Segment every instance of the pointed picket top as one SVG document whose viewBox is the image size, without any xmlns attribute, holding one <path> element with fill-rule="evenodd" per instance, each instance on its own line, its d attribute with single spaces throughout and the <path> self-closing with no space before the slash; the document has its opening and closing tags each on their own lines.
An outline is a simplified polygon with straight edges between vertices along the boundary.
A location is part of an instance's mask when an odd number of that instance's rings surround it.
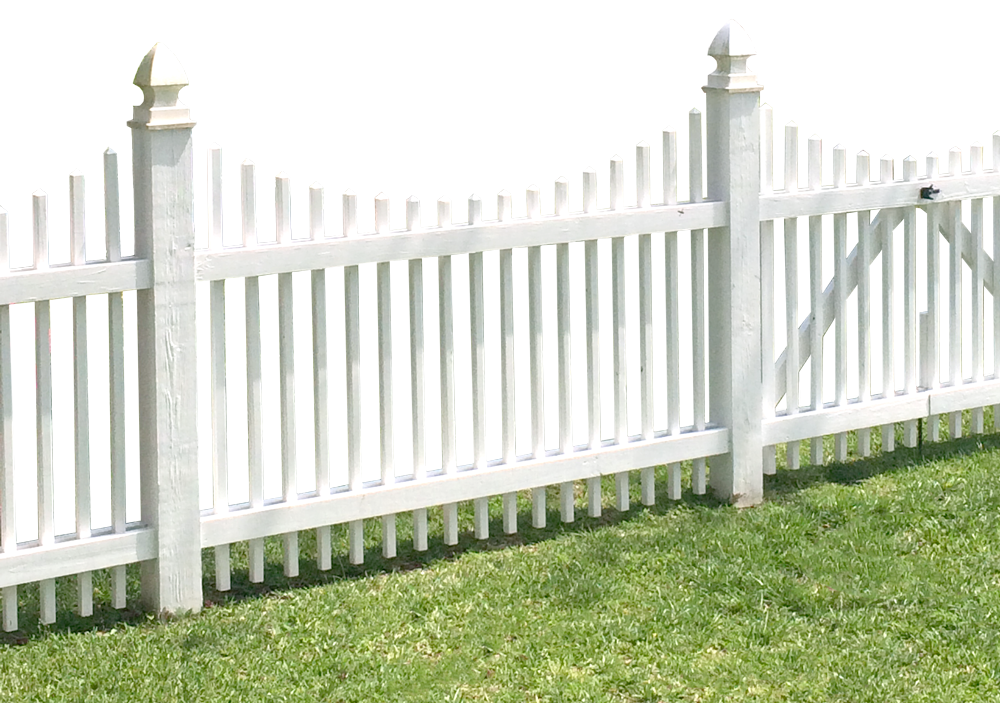
<svg viewBox="0 0 1000 703">
<path fill-rule="evenodd" d="M 254 162 L 250 159 L 248 158 L 243 161 L 241 165 L 244 166 L 254 166 Z"/>
<path fill-rule="evenodd" d="M 310 238 L 314 240 L 322 239 L 326 237 L 325 228 L 325 200 L 324 188 L 321 182 L 317 180 L 312 183 L 309 187 L 309 224 Z"/>
<path fill-rule="evenodd" d="M 855 174 L 855 179 L 859 185 L 867 185 L 871 179 L 870 166 L 868 158 L 868 152 L 862 149 L 855 156 L 854 168 Z"/>
<path fill-rule="evenodd" d="M 406 229 L 409 230 L 419 229 L 421 224 L 420 219 L 420 199 L 415 195 L 410 195 L 405 202 L 405 209 Z"/>
<path fill-rule="evenodd" d="M 980 142 L 976 141 L 970 147 L 970 171 L 973 173 L 981 173 L 983 169 L 983 163 L 984 147 Z"/>
<path fill-rule="evenodd" d="M 467 205 L 468 213 L 468 225 L 476 225 L 482 223 L 482 198 L 476 193 L 474 193 L 469 196 Z"/>
<path fill-rule="evenodd" d="M 938 155 L 933 151 L 928 153 L 925 159 L 925 172 L 927 178 L 932 178 L 939 175 L 939 166 L 940 164 Z"/>
<path fill-rule="evenodd" d="M 437 223 L 439 227 L 449 227 L 452 225 L 451 216 L 451 199 L 447 196 L 441 196 L 437 202 Z"/>
<path fill-rule="evenodd" d="M 348 237 L 357 236 L 358 232 L 357 227 L 357 195 L 352 189 L 348 188 L 342 193 L 342 213 L 343 227 L 342 232 L 343 236 Z"/>
<path fill-rule="evenodd" d="M 509 191 L 504 189 L 497 194 L 498 220 L 501 221 L 506 221 L 512 219 L 512 197 Z"/>
<path fill-rule="evenodd" d="M 178 100 L 179 91 L 189 84 L 186 75 L 176 56 L 163 43 L 156 43 L 143 58 L 132 82 L 143 90 L 143 104 L 134 107 L 133 120 L 127 124 L 133 128 L 163 129 L 168 128 L 191 128 L 194 124 L 190 118 L 190 110 Z"/>
<path fill-rule="evenodd" d="M 914 156 L 908 155 L 903 161 L 903 181 L 913 181 L 917 180 L 918 174 L 917 162 Z"/>
<path fill-rule="evenodd" d="M 949 175 L 957 176 L 962 174 L 962 148 L 955 146 L 949 150 Z"/>
<path fill-rule="evenodd" d="M 380 192 L 375 198 L 375 229 L 377 234 L 389 233 L 390 229 L 389 210 L 389 197 L 385 192 Z"/>
<path fill-rule="evenodd" d="M 554 200 L 555 202 L 555 210 L 554 214 L 557 216 L 565 216 L 568 212 L 568 182 L 565 177 L 561 176 L 556 179 L 554 184 L 555 194 Z"/>
<path fill-rule="evenodd" d="M 891 183 L 894 179 L 894 160 L 892 156 L 888 154 L 884 154 L 880 160 L 880 182 L 885 183 Z"/>
<path fill-rule="evenodd" d="M 697 108 L 693 108 L 689 111 L 689 115 L 700 115 L 701 111 Z"/>
<path fill-rule="evenodd" d="M 103 154 L 107 156 L 116 155 L 116 151 L 110 147 L 108 147 Z"/>
<path fill-rule="evenodd" d="M 526 189 L 526 213 L 528 218 L 537 218 L 541 216 L 540 189 L 536 184 L 531 184 Z"/>
</svg>

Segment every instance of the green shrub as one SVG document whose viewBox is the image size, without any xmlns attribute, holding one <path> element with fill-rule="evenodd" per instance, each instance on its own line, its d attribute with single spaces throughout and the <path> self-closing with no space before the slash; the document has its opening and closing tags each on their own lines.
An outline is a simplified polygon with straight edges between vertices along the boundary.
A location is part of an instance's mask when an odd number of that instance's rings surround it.
<svg viewBox="0 0 1000 703">
<path fill-rule="evenodd" d="M 142 94 L 133 81 L 141 59 L 159 41 L 172 48 L 187 72 L 189 84 L 179 93 L 197 123 L 193 134 L 195 165 L 195 228 L 205 232 L 205 148 L 217 141 L 223 148 L 223 206 L 227 243 L 240 241 L 239 182 L 240 162 L 247 157 L 257 163 L 258 220 L 262 240 L 274 237 L 274 175 L 283 170 L 291 177 L 293 225 L 300 232 L 308 222 L 306 190 L 316 180 L 325 186 L 328 225 L 339 227 L 341 193 L 348 188 L 360 189 L 380 154 L 389 116 L 379 65 L 358 56 L 347 56 L 337 48 L 313 48 L 306 43 L 304 27 L 292 22 L 220 22 L 190 26 L 168 33 L 156 33 L 103 48 L 101 52 L 114 99 L 100 121 L 87 127 L 60 167 L 64 176 L 74 167 L 87 166 L 90 231 L 88 246 L 94 256 L 103 252 L 103 225 L 101 154 L 110 146 L 120 154 L 124 246 L 128 254 L 131 246 L 130 137 L 126 123 Z M 59 196 L 66 190 L 63 176 L 53 183 L 52 193 Z"/>
<path fill-rule="evenodd" d="M 375 168 L 376 173 L 396 178 L 423 190 L 439 191 L 451 184 L 451 149 L 448 132 L 448 118 L 444 116 L 445 104 L 450 96 L 447 80 L 453 57 L 448 52 L 448 37 L 413 25 L 379 27 L 360 21 L 352 24 L 348 53 L 353 56 L 362 56 L 374 59 L 383 65 L 382 77 L 389 92 L 389 108 L 392 118 L 381 159 Z"/>
</svg>

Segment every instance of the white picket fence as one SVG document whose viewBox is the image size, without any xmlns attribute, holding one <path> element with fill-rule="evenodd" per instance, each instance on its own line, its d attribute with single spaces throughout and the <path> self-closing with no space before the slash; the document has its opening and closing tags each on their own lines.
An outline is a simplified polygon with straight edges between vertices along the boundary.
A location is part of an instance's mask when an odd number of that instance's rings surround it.
<svg viewBox="0 0 1000 703">
<path fill-rule="evenodd" d="M 106 261 L 85 259 L 82 175 L 70 177 L 72 262 L 49 266 L 45 194 L 34 195 L 34 267 L 8 270 L 6 213 L 0 212 L 0 581 L 5 630 L 18 628 L 18 586 L 39 582 L 42 623 L 56 619 L 55 578 L 76 576 L 80 615 L 92 613 L 93 570 L 111 569 L 113 606 L 125 606 L 125 565 L 140 562 L 143 606 L 154 611 L 198 610 L 202 603 L 201 549 L 215 548 L 216 588 L 229 589 L 229 545 L 249 541 L 249 580 L 263 580 L 263 538 L 283 535 L 285 575 L 298 574 L 298 532 L 316 529 L 318 568 L 331 568 L 331 525 L 348 524 L 350 562 L 362 562 L 364 520 L 381 518 L 384 556 L 396 555 L 396 513 L 413 512 L 413 547 L 427 549 L 427 510 L 443 507 L 445 544 L 458 543 L 457 503 L 473 501 L 476 539 L 489 536 L 488 498 L 503 495 L 502 529 L 517 532 L 517 493 L 531 490 L 532 525 L 546 525 L 546 487 L 558 485 L 560 518 L 574 520 L 574 482 L 586 482 L 588 516 L 601 515 L 601 476 L 615 475 L 615 507 L 629 508 L 629 471 L 640 470 L 642 504 L 655 503 L 654 467 L 667 465 L 667 498 L 681 498 L 683 462 L 692 462 L 691 488 L 745 506 L 763 500 L 763 475 L 775 472 L 775 445 L 788 443 L 787 467 L 798 467 L 800 441 L 810 440 L 812 463 L 823 462 L 823 436 L 834 435 L 834 458 L 846 460 L 848 431 L 857 431 L 858 454 L 870 453 L 870 427 L 881 428 L 883 451 L 892 450 L 898 422 L 907 446 L 916 445 L 916 420 L 948 414 L 952 438 L 961 434 L 961 410 L 972 409 L 972 431 L 983 432 L 983 407 L 1000 403 L 1000 380 L 984 373 L 986 347 L 1000 351 L 1000 305 L 992 305 L 992 345 L 987 345 L 986 295 L 1000 287 L 1000 267 L 984 249 L 984 204 L 993 212 L 993 252 L 1000 251 L 1000 135 L 993 138 L 993 170 L 984 170 L 982 147 L 973 146 L 965 172 L 960 149 L 950 152 L 947 174 L 928 156 L 923 176 L 910 156 L 896 180 L 891 158 L 882 159 L 879 182 L 870 182 L 869 155 L 858 154 L 855 183 L 848 184 L 846 150 L 833 148 L 833 184 L 822 183 L 822 142 L 808 140 L 806 188 L 799 188 L 797 127 L 785 128 L 784 190 L 774 190 L 771 108 L 759 105 L 760 86 L 745 65 L 752 52 L 744 30 L 732 22 L 721 29 L 708 51 L 719 63 L 707 84 L 706 137 L 698 110 L 690 113 L 689 198 L 677 202 L 677 134 L 664 131 L 662 202 L 652 203 L 650 146 L 636 147 L 636 204 L 625 204 L 625 163 L 615 156 L 610 165 L 610 209 L 599 209 L 597 172 L 582 174 L 582 210 L 572 210 L 567 180 L 556 180 L 554 212 L 544 215 L 538 188 L 526 191 L 527 218 L 513 218 L 511 194 L 497 195 L 497 220 L 483 220 L 483 201 L 474 195 L 456 224 L 449 200 L 436 202 L 436 225 L 426 225 L 419 200 L 406 201 L 406 230 L 390 231 L 388 198 L 375 198 L 375 233 L 358 232 L 356 195 L 343 195 L 343 231 L 334 237 L 324 221 L 324 190 L 310 188 L 308 240 L 291 236 L 289 180 L 275 179 L 276 243 L 258 240 L 254 165 L 241 165 L 242 245 L 222 247 L 221 151 L 209 151 L 209 248 L 194 250 L 192 121 L 176 95 L 187 82 L 177 60 L 160 45 L 145 57 L 134 80 L 146 96 L 132 119 L 135 256 L 121 257 L 116 154 L 105 152 Z M 55 535 L 50 300 L 72 298 L 75 532 Z M 111 525 L 92 529 L 90 417 L 88 296 L 108 297 Z M 34 306 L 37 466 L 14 465 L 11 306 Z M 199 285 L 208 283 L 208 310 L 211 400 L 212 510 L 199 506 L 196 315 Z M 312 457 L 298 451 L 295 349 L 294 274 L 309 271 Z M 265 423 L 261 277 L 276 276 L 280 428 Z M 126 522 L 126 360 L 136 358 L 141 520 Z M 234 461 L 230 438 L 232 362 L 246 369 L 246 465 Z M 17 542 L 16 470 L 37 472 L 37 540 Z M 363 278 L 374 265 L 376 353 L 363 353 Z M 280 436 L 280 497 L 267 497 L 263 444 L 268 432 Z M 809 300 L 799 302 L 798 219 L 809 217 Z M 378 428 L 363 418 L 363 376 L 377 368 Z M 136 290 L 137 349 L 126 348 L 123 294 Z M 228 345 L 226 312 L 240 291 L 245 338 Z M 409 337 L 402 355 L 392 317 L 398 296 L 406 298 Z M 400 428 L 393 400 L 402 378 L 408 390 L 408 428 Z M 546 403 L 558 404 L 557 446 L 546 445 Z M 471 464 L 458 465 L 459 427 L 471 427 Z M 783 222 L 783 277 L 776 277 L 775 221 Z M 880 349 L 881 388 L 872 389 L 872 348 Z M 406 291 L 393 284 L 393 262 L 406 262 Z M 638 396 L 638 434 L 629 434 L 628 404 Z M 517 454 L 517 426 L 529 428 L 530 452 Z M 468 351 L 470 379 L 456 378 L 456 359 Z M 331 431 L 331 414 L 347 418 L 342 435 Z M 468 349 L 456 345 L 456 326 L 468 329 Z M 527 368 L 514 364 L 518 345 L 527 346 Z M 690 274 L 681 271 L 680 248 L 689 248 Z M 245 484 L 248 501 L 233 502 L 236 483 Z M 399 456 L 397 437 L 406 429 L 408 456 Z M 557 364 L 546 365 L 546 346 L 555 344 Z M 516 408 L 529 395 L 527 423 Z M 556 394 L 546 393 L 546 378 L 554 374 Z M 872 344 L 871 330 L 881 327 L 881 346 Z M 823 243 L 832 219 L 832 253 Z M 938 375 L 947 350 L 947 382 Z M 304 469 L 313 488 L 299 490 Z M 527 280 L 526 302 L 515 283 Z M 810 392 L 799 386 L 805 368 Z M 634 284 L 638 305 L 627 305 Z"/>
</svg>

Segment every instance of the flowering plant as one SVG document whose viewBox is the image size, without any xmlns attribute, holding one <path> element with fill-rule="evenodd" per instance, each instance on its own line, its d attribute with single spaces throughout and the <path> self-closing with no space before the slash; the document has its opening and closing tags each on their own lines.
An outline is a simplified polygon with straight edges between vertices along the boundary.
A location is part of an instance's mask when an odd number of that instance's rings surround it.
<svg viewBox="0 0 1000 703">
<path fill-rule="evenodd" d="M 21 309 L 16 305 L 10 305 L 10 321 L 13 338 L 10 343 L 11 351 L 14 357 L 14 373 L 22 378 L 29 391 L 35 390 L 35 365 L 28 361 L 28 354 L 25 348 L 29 339 L 35 340 L 35 315 L 21 315 Z M 73 363 L 73 342 L 53 334 L 49 329 L 49 350 L 56 359 L 61 359 Z"/>
<path fill-rule="evenodd" d="M 111 33 L 110 38 L 112 44 L 116 42 L 125 41 L 128 37 L 118 20 L 111 20 Z"/>
</svg>

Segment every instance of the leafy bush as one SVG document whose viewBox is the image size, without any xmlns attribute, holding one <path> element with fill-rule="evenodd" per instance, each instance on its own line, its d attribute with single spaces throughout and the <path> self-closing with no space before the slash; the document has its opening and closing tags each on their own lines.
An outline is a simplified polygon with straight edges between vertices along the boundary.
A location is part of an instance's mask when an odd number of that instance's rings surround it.
<svg viewBox="0 0 1000 703">
<path fill-rule="evenodd" d="M 379 27 L 360 21 L 352 24 L 348 54 L 372 58 L 383 65 L 382 77 L 389 92 L 389 108 L 392 118 L 381 159 L 375 169 L 377 173 L 396 178 L 423 190 L 442 190 L 450 184 L 452 155 L 448 132 L 448 118 L 444 116 L 445 104 L 450 96 L 447 80 L 453 56 L 448 53 L 448 37 L 413 25 L 401 25 L 393 27 Z"/>
<path fill-rule="evenodd" d="M 20 263 L 31 259 L 30 236 L 25 237 L 17 225 L 30 211 L 30 193 L 45 181 L 56 165 L 59 154 L 72 145 L 86 124 L 101 113 L 108 98 L 108 90 L 96 48 L 107 42 L 111 20 L 0 20 L 0 172 L 0 205 L 10 209 L 14 228 L 14 259 Z"/>
<path fill-rule="evenodd" d="M 239 242 L 239 162 L 248 157 L 258 164 L 258 220 L 262 240 L 274 237 L 274 174 L 283 170 L 291 177 L 294 227 L 302 229 L 307 221 L 307 188 L 318 180 L 325 188 L 328 222 L 334 227 L 340 216 L 340 193 L 349 188 L 360 189 L 380 154 L 389 115 L 378 63 L 331 48 L 312 48 L 306 43 L 304 28 L 290 22 L 220 22 L 190 26 L 167 33 L 156 33 L 103 48 L 101 54 L 113 95 L 111 106 L 97 123 L 89 124 L 61 165 L 64 176 L 75 166 L 86 166 L 90 231 L 88 249 L 98 257 L 103 250 L 101 153 L 113 147 L 121 156 L 123 244 L 129 254 L 132 230 L 129 121 L 133 106 L 141 100 L 141 91 L 133 82 L 141 59 L 160 40 L 172 49 L 187 71 L 189 85 L 179 93 L 197 123 L 193 135 L 195 163 L 195 226 L 205 232 L 205 148 L 217 141 L 223 148 L 223 208 L 227 242 Z M 49 192 L 61 196 L 67 187 L 62 177 Z"/>
</svg>

